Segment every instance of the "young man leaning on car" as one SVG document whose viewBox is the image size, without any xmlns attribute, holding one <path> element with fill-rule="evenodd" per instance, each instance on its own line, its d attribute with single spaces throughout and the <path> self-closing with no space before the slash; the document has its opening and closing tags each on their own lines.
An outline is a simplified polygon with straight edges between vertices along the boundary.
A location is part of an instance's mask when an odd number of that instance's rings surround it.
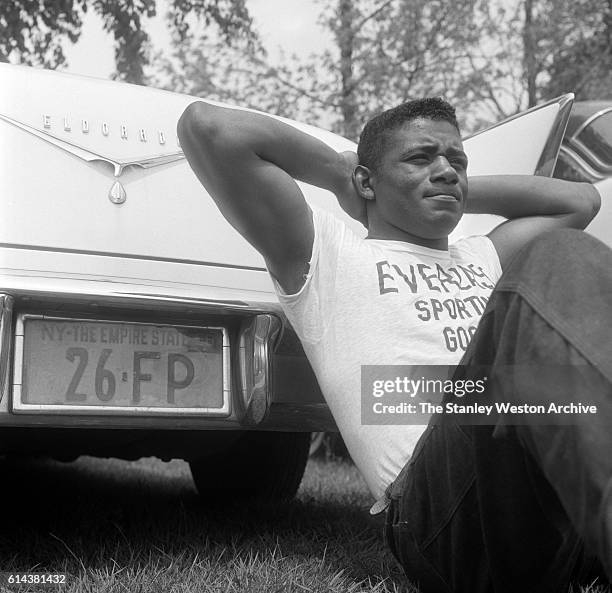
<svg viewBox="0 0 612 593">
<path fill-rule="evenodd" d="M 286 314 L 299 336 L 348 449 L 382 508 L 387 507 L 386 538 L 407 575 L 425 592 L 462 591 L 468 592 L 565 591 L 570 581 L 585 578 L 604 567 L 612 577 L 612 415 L 611 385 L 612 253 L 602 243 L 574 229 L 584 229 L 599 209 L 599 195 L 592 186 L 532 176 L 495 176 L 470 178 L 468 191 L 467 163 L 453 107 L 439 98 L 407 102 L 368 121 L 360 138 L 358 153 L 338 153 L 312 137 L 265 115 L 196 103 L 189 106 L 179 122 L 179 137 L 190 165 L 229 222 L 264 256 Z M 361 424 L 360 371 L 362 365 L 458 365 L 454 379 L 471 376 L 471 370 L 485 366 L 490 376 L 503 375 L 504 381 L 487 383 L 488 399 L 516 403 L 573 401 L 578 383 L 573 370 L 561 381 L 552 373 L 541 373 L 538 364 L 555 369 L 580 368 L 580 386 L 598 407 L 598 413 L 555 425 L 533 422 L 518 425 L 461 423 L 450 415 L 434 415 L 413 453 L 413 443 L 423 427 Z M 345 211 L 368 226 L 364 240 L 327 211 L 309 207 L 294 178 L 333 191 Z M 467 238 L 449 246 L 448 237 L 465 212 L 498 214 L 509 219 L 486 236 Z M 462 330 L 473 337 L 465 353 L 448 339 L 448 318 L 434 304 L 451 299 L 456 305 Z"/>
</svg>

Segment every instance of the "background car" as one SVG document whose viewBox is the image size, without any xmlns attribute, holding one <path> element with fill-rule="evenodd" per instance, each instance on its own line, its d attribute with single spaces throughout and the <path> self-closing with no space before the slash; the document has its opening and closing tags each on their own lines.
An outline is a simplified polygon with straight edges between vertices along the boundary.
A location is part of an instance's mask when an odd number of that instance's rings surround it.
<svg viewBox="0 0 612 593">
<path fill-rule="evenodd" d="M 612 248 L 612 101 L 585 101 L 575 103 L 572 109 L 554 172 L 554 177 L 575 181 L 584 181 L 593 183 L 602 196 L 601 210 L 586 230 Z"/>
<path fill-rule="evenodd" d="M 127 84 L 0 64 L 0 197 L 3 216 L 0 231 L 0 454 L 46 455 L 67 461 L 83 454 L 131 459 L 148 456 L 187 459 L 200 494 L 225 500 L 240 497 L 291 498 L 299 485 L 308 455 L 311 431 L 332 431 L 336 428 L 301 346 L 281 310 L 261 257 L 224 219 L 187 164 L 176 136 L 176 122 L 193 97 Z M 564 96 L 465 140 L 473 171 L 551 174 L 572 99 Z M 331 193 L 302 184 L 306 200 L 341 217 L 359 233 L 365 229 L 344 214 Z M 324 130 L 285 120 L 340 151 L 356 148 L 352 142 Z M 468 226 L 478 219 L 465 218 Z"/>
</svg>

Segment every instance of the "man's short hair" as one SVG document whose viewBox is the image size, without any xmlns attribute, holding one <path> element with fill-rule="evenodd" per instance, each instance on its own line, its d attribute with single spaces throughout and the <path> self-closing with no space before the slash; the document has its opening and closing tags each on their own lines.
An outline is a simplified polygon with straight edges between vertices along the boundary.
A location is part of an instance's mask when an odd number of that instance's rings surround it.
<svg viewBox="0 0 612 593">
<path fill-rule="evenodd" d="M 414 119 L 423 118 L 446 121 L 450 123 L 459 131 L 459 126 L 457 121 L 454 107 L 440 97 L 418 99 L 406 102 L 385 111 L 374 117 L 367 122 L 360 136 L 357 152 L 360 164 L 374 170 L 380 165 L 386 135 L 391 131 Z"/>
</svg>

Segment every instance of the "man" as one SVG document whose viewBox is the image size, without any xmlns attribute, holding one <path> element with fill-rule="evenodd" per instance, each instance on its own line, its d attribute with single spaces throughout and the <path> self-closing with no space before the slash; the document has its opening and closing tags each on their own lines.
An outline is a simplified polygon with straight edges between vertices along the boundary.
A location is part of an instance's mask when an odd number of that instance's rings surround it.
<svg viewBox="0 0 612 593">
<path fill-rule="evenodd" d="M 266 116 L 195 103 L 182 115 L 178 128 L 181 144 L 193 169 L 229 222 L 263 255 L 287 315 L 300 338 L 349 451 L 375 497 L 388 493 L 387 539 L 409 577 L 427 591 L 562 591 L 585 565 L 584 543 L 612 570 L 611 467 L 600 463 L 605 426 L 599 427 L 595 438 L 573 435 L 574 427 L 468 426 L 435 416 L 410 459 L 419 426 L 364 426 L 360 416 L 360 370 L 362 365 L 457 365 L 467 344 L 456 336 L 472 336 L 479 329 L 462 361 L 468 370 L 486 364 L 494 375 L 499 351 L 506 369 L 522 364 L 524 354 L 565 366 L 598 348 L 578 349 L 590 336 L 559 330 L 567 320 L 559 297 L 559 320 L 544 318 L 533 302 L 555 305 L 561 286 L 545 274 L 562 268 L 564 281 L 590 252 L 612 260 L 595 240 L 555 233 L 510 264 L 520 249 L 549 230 L 586 227 L 599 208 L 599 196 L 592 186 L 534 177 L 484 177 L 470 179 L 468 200 L 467 162 L 453 108 L 440 99 L 426 99 L 399 105 L 368 122 L 360 138 L 357 161 L 351 153 L 339 154 L 315 139 Z M 331 215 L 308 206 L 294 178 L 332 191 L 348 214 L 368 225 L 367 239 L 361 239 Z M 499 214 L 509 219 L 485 237 L 469 238 L 449 247 L 448 236 L 465 212 Z M 592 388 L 606 401 L 609 384 L 595 376 Z M 600 275 L 591 271 L 582 280 L 594 292 Z M 567 471 L 567 463 L 581 463 L 590 455 L 587 471 Z M 507 271 L 485 313 L 484 306 L 503 269 Z M 586 329 L 596 334 L 599 308 Z M 573 284 L 567 282 L 563 292 L 575 303 Z M 527 305 L 522 286 L 537 296 Z M 521 381 L 539 381 L 522 372 Z M 599 364 L 586 355 L 586 364 Z"/>
</svg>

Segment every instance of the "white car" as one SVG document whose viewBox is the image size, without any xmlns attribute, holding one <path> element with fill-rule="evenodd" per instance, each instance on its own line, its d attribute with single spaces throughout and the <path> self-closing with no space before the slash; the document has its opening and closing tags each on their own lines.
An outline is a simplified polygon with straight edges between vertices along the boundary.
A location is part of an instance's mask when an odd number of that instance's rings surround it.
<svg viewBox="0 0 612 593">
<path fill-rule="evenodd" d="M 226 498 L 245 497 L 291 498 L 299 485 L 307 458 L 311 432 L 336 429 L 298 340 L 282 313 L 261 257 L 223 218 L 187 164 L 176 138 L 176 122 L 193 97 L 126 84 L 0 64 L 0 195 L 2 214 L 0 226 L 0 454 L 40 454 L 68 460 L 83 454 L 134 459 L 144 456 L 188 459 L 200 494 Z M 567 120 L 572 97 L 562 97 L 466 140 L 472 174 L 505 172 L 551 174 Z M 306 199 L 347 219 L 331 194 L 303 184 Z M 355 149 L 350 141 L 314 127 L 288 122 L 341 150 Z M 481 223 L 479 217 L 466 217 L 463 231 Z"/>
</svg>

